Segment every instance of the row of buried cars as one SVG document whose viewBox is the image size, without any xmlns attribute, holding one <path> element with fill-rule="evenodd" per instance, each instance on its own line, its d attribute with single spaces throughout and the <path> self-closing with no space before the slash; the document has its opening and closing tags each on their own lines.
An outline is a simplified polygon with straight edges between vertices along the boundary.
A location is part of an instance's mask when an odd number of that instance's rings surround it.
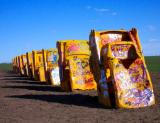
<svg viewBox="0 0 160 123">
<path fill-rule="evenodd" d="M 133 28 L 130 30 L 115 30 L 99 31 L 91 30 L 89 38 L 89 41 L 77 40 L 63 40 L 57 41 L 56 49 L 43 50 L 28 52 L 25 54 L 17 56 L 13 59 L 13 70 L 23 76 L 27 76 L 36 80 L 43 82 L 47 82 L 54 86 L 60 86 L 62 90 L 66 91 L 83 90 L 97 90 L 98 95 L 98 99 L 100 103 L 108 107 L 127 108 L 138 108 L 148 106 L 155 104 L 155 99 L 152 84 L 149 73 L 146 66 L 140 42 L 138 35 L 137 29 Z"/>
</svg>

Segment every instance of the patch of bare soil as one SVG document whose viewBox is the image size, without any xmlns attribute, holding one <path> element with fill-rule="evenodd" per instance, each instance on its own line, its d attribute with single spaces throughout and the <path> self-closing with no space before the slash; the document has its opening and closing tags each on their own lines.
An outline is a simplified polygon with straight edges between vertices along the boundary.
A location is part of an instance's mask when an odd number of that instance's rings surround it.
<svg viewBox="0 0 160 123">
<path fill-rule="evenodd" d="M 61 91 L 60 87 L 53 87 L 49 85 L 35 81 L 29 79 L 25 77 L 21 77 L 11 72 L 0 71 L 0 123 L 97 123 L 116 122 L 120 123 L 131 122 L 129 123 L 146 122 L 151 123 L 155 122 L 160 123 L 160 75 L 156 74 L 151 74 L 156 98 L 156 105 L 149 107 L 137 109 L 108 109 L 102 106 L 98 103 L 96 91 L 78 92 L 74 92 L 70 93 Z"/>
</svg>

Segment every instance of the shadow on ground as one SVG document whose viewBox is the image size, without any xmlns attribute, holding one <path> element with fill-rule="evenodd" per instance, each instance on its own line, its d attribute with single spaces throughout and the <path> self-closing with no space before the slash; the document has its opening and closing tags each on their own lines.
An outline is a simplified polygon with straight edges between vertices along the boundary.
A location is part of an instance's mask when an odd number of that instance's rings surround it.
<svg viewBox="0 0 160 123">
<path fill-rule="evenodd" d="M 81 106 L 93 108 L 107 108 L 105 107 L 104 107 L 98 103 L 97 96 L 93 96 L 78 94 L 55 94 L 39 95 L 35 95 L 29 94 L 27 95 L 18 95 L 8 96 L 6 97 L 13 98 L 28 99 L 37 100 L 49 102 L 59 103 L 63 104 L 72 105 Z"/>
<path fill-rule="evenodd" d="M 4 86 L 0 88 L 5 88 L 18 89 L 25 89 L 30 90 L 41 91 L 45 91 L 58 92 L 63 92 L 60 87 L 54 87 L 47 85 L 30 85 L 32 86 L 25 85 L 21 86 L 19 85 L 16 85 L 12 86 Z"/>
<path fill-rule="evenodd" d="M 36 81 L 27 77 L 24 77 L 13 75 L 9 76 L 5 76 L 0 78 L 0 80 L 3 80 L 7 82 L 8 83 L 18 83 L 31 84 L 43 85 L 47 85 L 49 83 L 45 82 Z"/>
<path fill-rule="evenodd" d="M 26 77 L 21 77 L 10 73 L 10 75 L 5 76 L 2 78 L 0 79 L 8 83 L 7 85 L 3 86 L 0 87 L 3 88 L 8 88 L 12 89 L 21 90 L 24 92 L 26 90 L 31 90 L 38 91 L 35 93 L 34 91 L 34 95 L 31 91 L 27 92 L 30 94 L 21 95 L 19 94 L 14 95 L 12 94 L 4 97 L 9 98 L 18 98 L 23 100 L 24 99 L 36 100 L 48 102 L 53 103 L 58 103 L 62 104 L 71 105 L 81 106 L 93 108 L 106 108 L 104 107 L 98 103 L 97 96 L 97 92 L 95 91 L 86 91 L 66 92 L 62 91 L 60 87 L 59 86 L 55 87 L 51 86 L 52 85 L 47 85 L 47 83 L 43 83 L 38 81 L 36 81 L 29 79 Z M 43 94 L 39 93 L 39 91 L 41 91 L 45 93 Z M 51 94 L 47 92 L 49 92 L 54 92 Z M 31 92 L 31 95 L 30 93 Z"/>
</svg>

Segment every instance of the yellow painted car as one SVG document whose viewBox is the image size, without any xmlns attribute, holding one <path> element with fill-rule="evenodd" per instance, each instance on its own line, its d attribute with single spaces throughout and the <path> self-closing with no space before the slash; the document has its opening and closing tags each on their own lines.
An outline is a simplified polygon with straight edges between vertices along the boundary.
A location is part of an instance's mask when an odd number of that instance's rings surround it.
<svg viewBox="0 0 160 123">
<path fill-rule="evenodd" d="M 32 61 L 33 55 L 32 57 L 32 52 L 28 52 L 26 53 L 27 65 L 27 75 L 29 78 L 33 78 L 32 73 Z"/>
<path fill-rule="evenodd" d="M 153 105 L 155 102 L 152 84 L 144 59 L 142 52 L 142 50 L 138 36 L 138 32 L 134 27 L 132 30 L 128 31 L 124 30 L 106 31 L 100 31 L 100 32 L 92 30 L 90 36 L 90 47 L 92 51 L 92 63 L 99 67 L 94 71 L 94 75 L 98 75 L 96 79 L 96 80 L 98 84 L 98 94 L 99 102 L 107 106 L 112 106 L 124 108 L 136 108 L 148 106 Z"/>
<path fill-rule="evenodd" d="M 65 62 L 65 44 L 67 40 L 60 40 L 59 42 L 58 40 L 56 45 L 57 45 L 59 60 L 58 58 L 59 73 L 60 77 L 60 81 L 61 89 L 65 91 L 71 91 L 70 80 L 69 73 L 69 69 L 65 69 L 65 65 L 66 67 Z"/>
<path fill-rule="evenodd" d="M 38 81 L 45 82 L 46 81 L 45 78 L 44 63 L 43 55 L 42 50 L 38 50 L 40 51 L 32 51 L 32 57 L 33 55 L 32 61 L 33 65 L 32 63 L 32 74 L 34 79 Z"/>
<path fill-rule="evenodd" d="M 19 62 L 19 57 L 17 55 L 15 58 L 15 61 L 16 73 L 20 73 Z"/>
<path fill-rule="evenodd" d="M 58 54 L 57 49 L 50 49 L 46 50 L 43 50 L 44 58 L 44 62 L 45 60 L 44 65 L 45 73 L 46 81 L 50 83 L 49 84 L 53 85 L 54 86 L 59 86 L 60 84 L 59 70 L 58 63 Z"/>
<path fill-rule="evenodd" d="M 24 55 L 21 55 L 22 64 L 22 68 L 24 72 L 24 76 L 27 76 L 28 69 L 27 68 L 27 63 L 26 54 L 22 54 Z"/>
<path fill-rule="evenodd" d="M 16 58 L 15 56 L 12 60 L 12 66 L 13 72 L 17 73 L 17 67 Z"/>
<path fill-rule="evenodd" d="M 69 90 L 73 91 L 78 89 L 79 90 L 84 90 L 95 89 L 97 88 L 96 83 L 93 76 L 92 71 L 91 73 L 89 58 L 90 60 L 90 52 L 88 42 L 83 40 L 66 40 L 61 42 L 59 41 L 57 45 L 61 45 L 57 47 L 59 51 L 60 60 L 58 61 L 63 64 L 60 64 L 60 65 L 63 78 L 61 80 L 61 86 L 63 90 L 69 91 Z M 59 49 L 60 48 L 62 49 Z"/>
<path fill-rule="evenodd" d="M 18 61 L 19 65 L 18 63 L 19 71 L 20 75 L 23 76 L 25 75 L 25 72 L 23 66 L 22 59 L 21 55 L 19 56 L 18 57 Z"/>
</svg>

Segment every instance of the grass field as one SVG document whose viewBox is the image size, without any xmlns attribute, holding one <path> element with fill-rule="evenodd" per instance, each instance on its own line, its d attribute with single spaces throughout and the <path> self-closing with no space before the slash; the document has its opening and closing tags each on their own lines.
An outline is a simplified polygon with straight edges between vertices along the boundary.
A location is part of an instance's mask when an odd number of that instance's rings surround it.
<svg viewBox="0 0 160 123">
<path fill-rule="evenodd" d="M 12 64 L 10 63 L 0 63 L 0 70 L 7 71 L 12 70 Z"/>
<path fill-rule="evenodd" d="M 160 56 L 148 56 L 146 57 L 145 58 L 145 62 L 146 60 L 147 67 L 150 72 L 160 73 Z"/>
<path fill-rule="evenodd" d="M 147 66 L 148 70 L 151 72 L 156 73 L 160 73 L 160 56 L 146 56 L 145 59 Z M 1 63 L 0 66 L 0 70 L 9 71 L 7 70 L 12 70 L 12 65 L 8 63 Z"/>
</svg>

